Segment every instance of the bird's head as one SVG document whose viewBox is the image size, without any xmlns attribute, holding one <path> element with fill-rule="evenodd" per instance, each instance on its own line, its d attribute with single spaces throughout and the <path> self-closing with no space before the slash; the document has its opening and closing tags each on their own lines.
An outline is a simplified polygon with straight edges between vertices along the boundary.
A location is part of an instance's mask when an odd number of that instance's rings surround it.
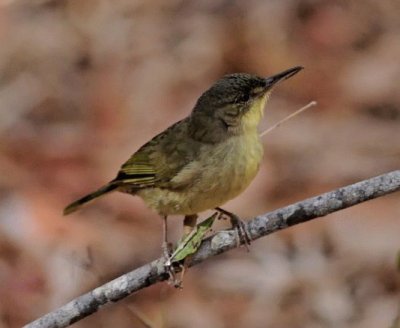
<svg viewBox="0 0 400 328">
<path fill-rule="evenodd" d="M 217 133 L 230 135 L 244 132 L 250 129 L 256 129 L 262 117 L 265 104 L 272 90 L 278 83 L 291 77 L 300 71 L 303 67 L 297 66 L 266 78 L 261 77 L 245 73 L 237 73 L 226 75 L 217 81 L 206 91 L 200 96 L 192 113 L 192 126 L 201 134 L 199 127 L 204 126 L 205 130 L 210 131 L 209 127 L 217 131 Z M 217 134 L 215 138 L 219 139 Z"/>
</svg>

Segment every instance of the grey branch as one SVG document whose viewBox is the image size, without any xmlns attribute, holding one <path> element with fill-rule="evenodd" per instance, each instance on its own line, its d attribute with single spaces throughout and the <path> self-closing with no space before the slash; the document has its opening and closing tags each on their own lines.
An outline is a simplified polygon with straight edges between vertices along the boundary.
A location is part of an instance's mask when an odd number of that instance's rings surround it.
<svg viewBox="0 0 400 328">
<path fill-rule="evenodd" d="M 400 190 L 400 169 L 369 179 L 308 199 L 296 203 L 256 217 L 247 223 L 247 228 L 251 241 L 282 229 L 320 217 L 326 216 L 331 213 Z M 65 305 L 24 326 L 26 328 L 41 328 L 48 327 L 57 328 L 66 327 L 86 317 L 95 312 L 102 306 L 112 302 L 116 302 L 139 290 L 156 283 L 167 279 L 168 275 L 163 265 L 163 260 L 160 258 L 121 276 L 71 301 Z M 203 241 L 198 251 L 191 260 L 190 265 L 195 265 L 211 257 L 237 247 L 235 230 L 228 230 L 219 232 Z"/>
</svg>

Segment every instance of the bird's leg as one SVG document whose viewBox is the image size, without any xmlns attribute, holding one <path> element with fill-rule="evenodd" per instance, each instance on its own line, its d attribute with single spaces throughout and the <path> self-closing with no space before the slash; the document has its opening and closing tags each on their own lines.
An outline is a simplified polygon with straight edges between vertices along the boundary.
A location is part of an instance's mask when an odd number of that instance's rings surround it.
<svg viewBox="0 0 400 328">
<path fill-rule="evenodd" d="M 169 265 L 168 263 L 170 256 L 170 249 L 168 241 L 168 234 L 167 215 L 163 215 L 162 217 L 163 221 L 163 236 L 162 249 L 164 260 L 164 265 L 169 276 L 169 282 L 172 282 L 175 286 L 175 281 L 176 281 L 175 277 L 175 273 L 173 268 L 170 263 Z"/>
<path fill-rule="evenodd" d="M 186 215 L 184 219 L 183 226 L 184 224 L 183 231 L 183 237 L 184 237 L 190 234 L 196 226 L 198 216 L 197 214 L 194 214 L 190 215 Z"/>
<path fill-rule="evenodd" d="M 168 260 L 170 255 L 170 251 L 168 241 L 167 217 L 165 214 L 163 217 L 162 215 L 163 223 L 163 238 L 162 247 L 163 255 L 166 260 Z"/>
<path fill-rule="evenodd" d="M 246 228 L 246 225 L 238 216 L 219 207 L 216 207 L 215 210 L 216 210 L 223 215 L 227 216 L 229 218 L 233 228 L 235 228 L 238 234 L 239 240 L 239 244 L 241 244 L 245 245 L 246 249 L 249 250 L 248 246 L 251 244 L 251 239 L 248 232 Z"/>
</svg>

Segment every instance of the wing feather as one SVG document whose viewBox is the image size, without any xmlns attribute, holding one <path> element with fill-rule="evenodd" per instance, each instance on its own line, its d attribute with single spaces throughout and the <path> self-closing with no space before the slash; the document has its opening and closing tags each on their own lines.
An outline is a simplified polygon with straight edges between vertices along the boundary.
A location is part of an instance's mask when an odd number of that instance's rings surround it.
<svg viewBox="0 0 400 328">
<path fill-rule="evenodd" d="M 127 186 L 139 189 L 148 187 L 175 188 L 180 188 L 184 183 L 183 179 L 178 179 L 179 181 L 175 178 L 188 164 L 194 160 L 198 147 L 190 143 L 195 142 L 188 136 L 187 129 L 188 127 L 187 120 L 183 120 L 176 123 L 141 147 L 137 152 L 133 154 L 129 160 L 123 164 L 117 176 L 113 181 L 122 186 Z"/>
</svg>

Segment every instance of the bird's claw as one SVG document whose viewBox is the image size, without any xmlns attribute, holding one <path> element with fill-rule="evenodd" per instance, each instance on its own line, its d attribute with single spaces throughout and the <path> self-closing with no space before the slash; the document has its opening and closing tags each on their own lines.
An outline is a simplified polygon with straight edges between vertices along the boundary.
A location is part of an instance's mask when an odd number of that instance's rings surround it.
<svg viewBox="0 0 400 328">
<path fill-rule="evenodd" d="M 186 268 L 186 267 L 185 263 L 181 264 L 182 263 L 175 263 L 177 262 L 172 263 L 171 258 L 173 253 L 171 248 L 172 245 L 168 243 L 164 242 L 162 245 L 163 259 L 163 263 L 165 270 L 168 275 L 168 284 L 178 289 L 183 289 L 183 279 Z M 180 271 L 181 272 L 179 276 L 176 274 Z"/>
<path fill-rule="evenodd" d="M 170 246 L 166 241 L 162 245 L 162 255 L 163 265 L 167 274 L 169 275 L 168 282 L 169 284 L 177 288 L 180 288 L 181 283 L 180 285 L 179 279 L 176 278 L 175 269 L 171 261 L 171 257 L 172 253 Z"/>
<path fill-rule="evenodd" d="M 243 245 L 246 247 L 247 251 L 249 251 L 249 247 L 251 243 L 251 239 L 245 223 L 236 215 L 230 212 L 224 210 L 220 208 L 215 209 L 220 213 L 219 218 L 227 217 L 230 221 L 232 226 L 237 232 L 237 244 L 239 245 Z"/>
</svg>

